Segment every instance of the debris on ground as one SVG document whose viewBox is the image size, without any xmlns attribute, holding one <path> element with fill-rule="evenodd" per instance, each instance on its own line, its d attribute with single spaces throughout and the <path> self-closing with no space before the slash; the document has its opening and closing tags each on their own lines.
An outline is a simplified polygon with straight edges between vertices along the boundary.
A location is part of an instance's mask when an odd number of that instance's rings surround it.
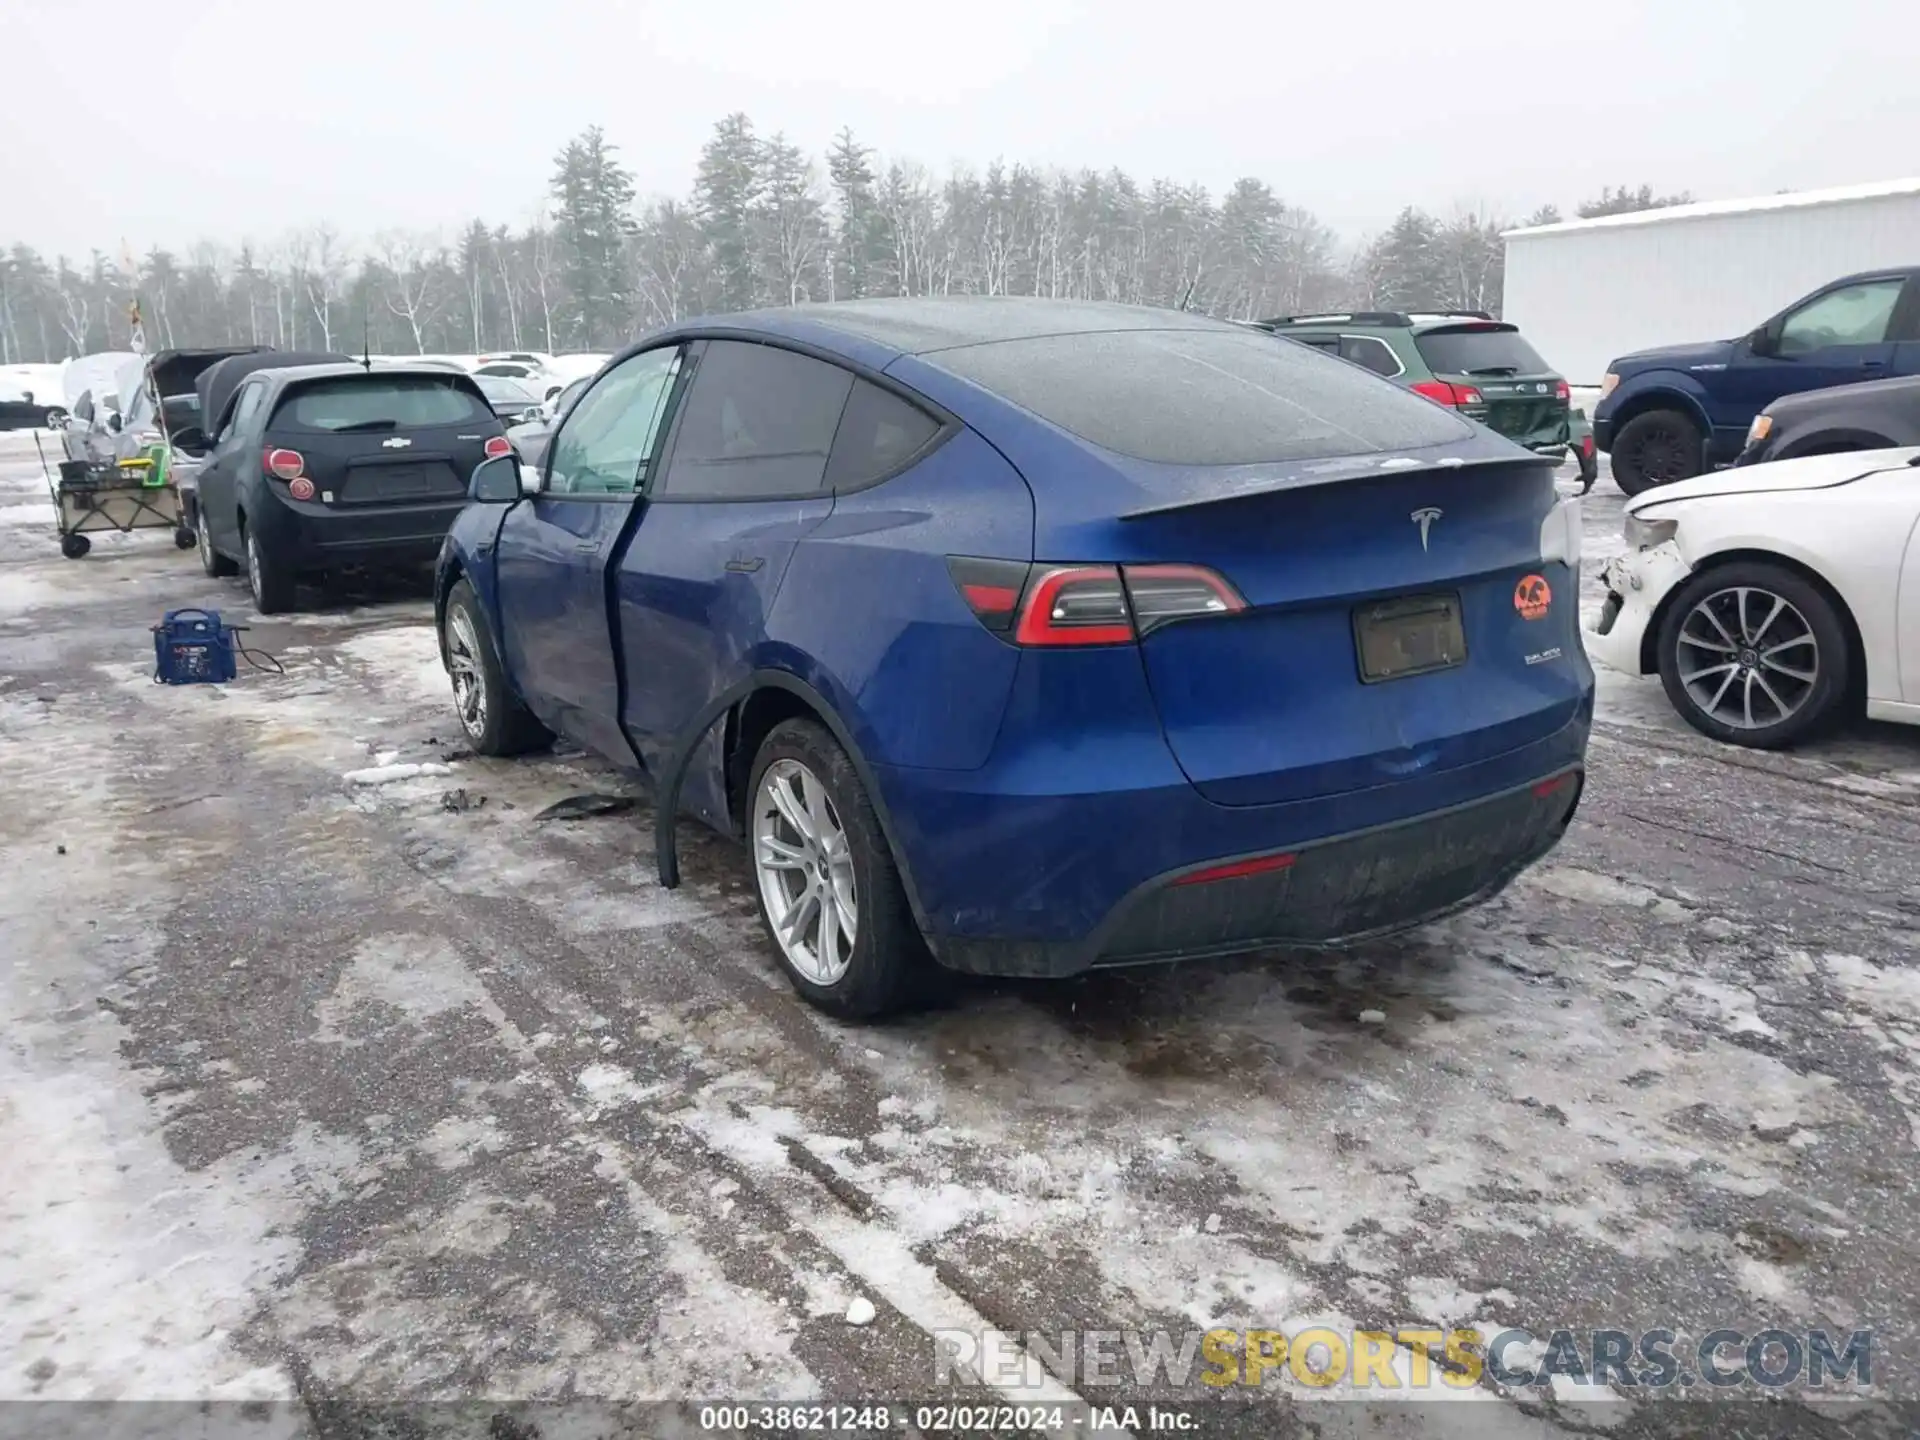
<svg viewBox="0 0 1920 1440">
<path fill-rule="evenodd" d="M 488 802 L 485 795 L 475 795 L 463 786 L 443 793 L 440 802 L 443 810 L 454 813 L 460 813 L 483 807 Z"/>
<path fill-rule="evenodd" d="M 871 1301 L 864 1297 L 856 1297 L 850 1304 L 846 1313 L 847 1323 L 857 1326 L 869 1325 L 876 1317 L 876 1310 Z"/>
<path fill-rule="evenodd" d="M 1358 1021 L 1363 1024 L 1381 1025 L 1385 1023 L 1387 1018 L 1384 1012 L 1378 1009 L 1366 1009 L 1359 1012 Z"/>
<path fill-rule="evenodd" d="M 632 810 L 638 802 L 636 797 L 594 793 L 587 793 L 568 797 L 549 806 L 534 817 L 536 822 L 555 820 L 577 820 L 624 813 Z"/>
</svg>

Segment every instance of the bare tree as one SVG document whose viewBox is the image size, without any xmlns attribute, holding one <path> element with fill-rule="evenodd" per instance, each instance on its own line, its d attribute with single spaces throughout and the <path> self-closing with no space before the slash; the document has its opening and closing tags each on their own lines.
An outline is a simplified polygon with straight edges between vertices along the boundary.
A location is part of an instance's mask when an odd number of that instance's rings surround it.
<svg viewBox="0 0 1920 1440">
<path fill-rule="evenodd" d="M 425 354 L 426 348 L 423 327 L 434 311 L 434 272 L 427 261 L 440 247 L 434 238 L 407 231 L 388 230 L 375 237 L 376 255 L 383 269 L 388 291 L 384 298 L 390 312 L 406 323 L 415 354 Z"/>
</svg>

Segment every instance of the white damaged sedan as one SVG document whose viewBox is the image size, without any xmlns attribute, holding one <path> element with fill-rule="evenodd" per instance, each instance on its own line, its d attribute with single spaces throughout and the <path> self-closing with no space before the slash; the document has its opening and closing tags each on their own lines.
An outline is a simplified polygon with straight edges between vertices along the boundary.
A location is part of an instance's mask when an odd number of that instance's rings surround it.
<svg viewBox="0 0 1920 1440">
<path fill-rule="evenodd" d="M 1672 705 L 1696 729 L 1718 740 L 1758 748 L 1789 746 L 1852 714 L 1920 725 L 1920 449 L 1908 448 L 1815 456 L 1729 470 L 1648 490 L 1627 505 L 1626 551 L 1603 566 L 1607 601 L 1585 637 L 1590 656 L 1634 676 L 1658 673 Z"/>
</svg>

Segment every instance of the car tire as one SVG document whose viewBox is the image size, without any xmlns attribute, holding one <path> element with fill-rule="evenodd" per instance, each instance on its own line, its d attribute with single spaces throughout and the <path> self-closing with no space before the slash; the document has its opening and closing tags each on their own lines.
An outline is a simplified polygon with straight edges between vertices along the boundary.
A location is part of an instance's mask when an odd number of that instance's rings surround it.
<svg viewBox="0 0 1920 1440">
<path fill-rule="evenodd" d="M 243 522 L 242 537 L 247 559 L 247 578 L 257 611 L 264 616 L 285 613 L 295 608 L 297 590 L 294 572 L 258 542 L 257 533 Z"/>
<path fill-rule="evenodd" d="M 871 1021 L 914 1003 L 925 994 L 934 963 L 913 916 L 898 866 L 872 803 L 849 756 L 824 726 L 810 719 L 792 719 L 775 726 L 760 746 L 749 773 L 745 835 L 752 888 L 773 949 L 795 990 L 813 1006 L 841 1018 Z M 835 898 L 828 911 L 819 906 L 824 892 Z M 783 927 L 791 920 L 797 933 L 786 939 Z"/>
<path fill-rule="evenodd" d="M 1691 417 L 1677 410 L 1657 409 L 1640 413 L 1625 423 L 1614 438 L 1609 454 L 1615 483 L 1627 496 L 1635 496 L 1652 487 L 1699 476 L 1704 467 L 1704 435 Z"/>
<path fill-rule="evenodd" d="M 1659 674 L 1671 704 L 1691 726 L 1715 740 L 1756 749 L 1778 749 L 1821 734 L 1842 719 L 1851 684 L 1851 653 L 1846 627 L 1837 603 L 1820 587 L 1785 566 L 1757 561 L 1718 565 L 1694 574 L 1671 598 L 1656 639 Z"/>
<path fill-rule="evenodd" d="M 194 522 L 195 541 L 203 571 L 208 576 L 214 578 L 226 578 L 235 575 L 238 570 L 237 564 L 215 548 L 205 510 L 196 503 Z"/>
<path fill-rule="evenodd" d="M 479 755 L 501 757 L 521 754 L 552 744 L 553 734 L 529 711 L 508 682 L 476 594 L 464 578 L 452 586 L 442 619 L 442 637 L 448 659 L 449 680 L 453 683 L 456 716 L 471 748 Z"/>
</svg>

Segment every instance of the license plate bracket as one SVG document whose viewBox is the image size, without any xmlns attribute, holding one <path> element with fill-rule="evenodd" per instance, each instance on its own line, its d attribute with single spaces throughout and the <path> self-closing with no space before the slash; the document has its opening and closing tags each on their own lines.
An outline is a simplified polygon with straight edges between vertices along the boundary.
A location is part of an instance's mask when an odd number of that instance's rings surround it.
<svg viewBox="0 0 1920 1440">
<path fill-rule="evenodd" d="M 1353 610 L 1353 625 L 1357 659 L 1363 683 L 1373 684 L 1453 668 L 1465 662 L 1467 651 L 1458 593 L 1440 592 L 1369 603 Z"/>
</svg>

